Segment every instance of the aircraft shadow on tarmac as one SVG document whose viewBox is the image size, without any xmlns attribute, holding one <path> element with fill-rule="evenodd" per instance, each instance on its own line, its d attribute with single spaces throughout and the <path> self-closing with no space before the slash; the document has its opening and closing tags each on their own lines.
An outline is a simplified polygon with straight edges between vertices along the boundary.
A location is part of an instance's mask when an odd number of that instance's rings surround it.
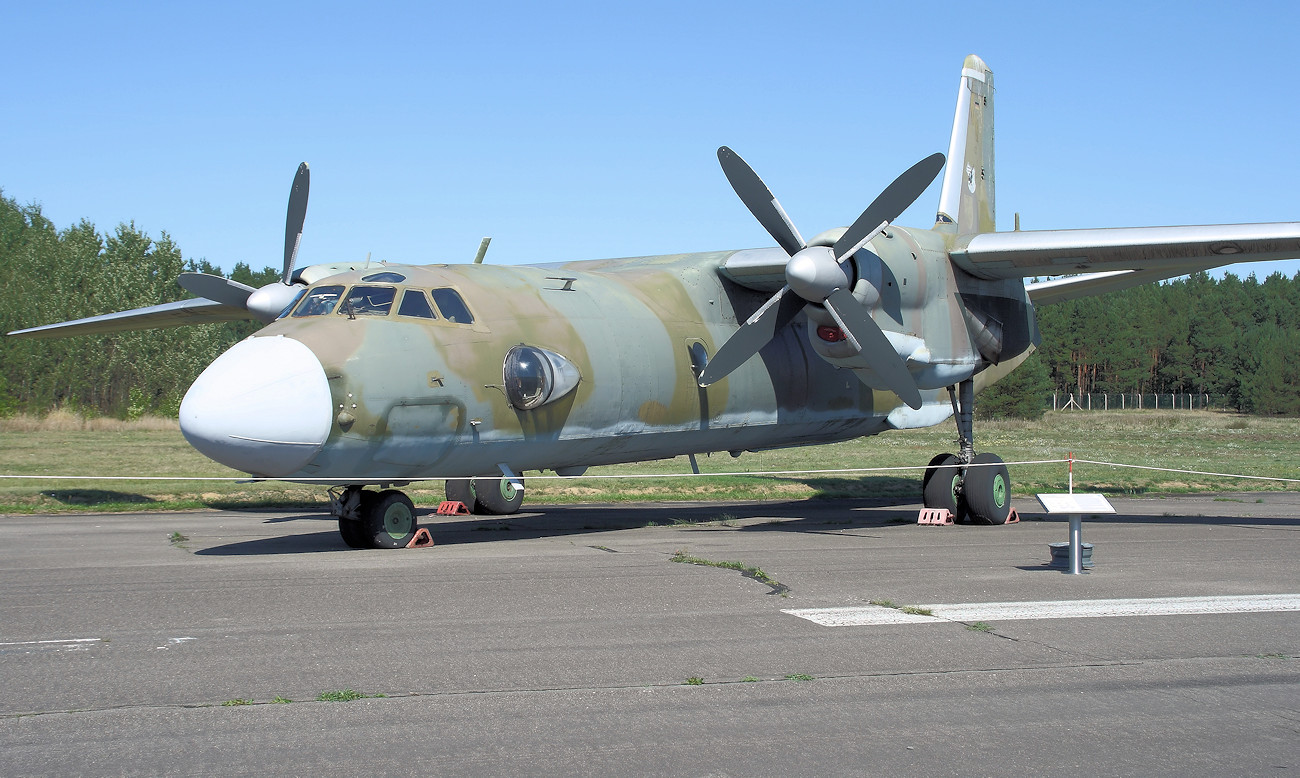
<svg viewBox="0 0 1300 778">
<path fill-rule="evenodd" d="M 648 527 L 673 527 L 695 531 L 842 533 L 848 530 L 899 528 L 915 525 L 917 498 L 909 496 L 869 498 L 796 500 L 779 502 L 613 504 L 544 506 L 509 517 L 480 516 L 444 517 L 423 513 L 421 525 L 429 529 L 436 545 L 458 545 L 514 539 L 560 537 Z M 291 534 L 244 541 L 195 550 L 196 555 L 237 556 L 317 553 L 351 551 L 342 541 L 329 514 L 299 514 L 265 519 L 265 525 L 307 521 L 328 524 L 327 531 Z M 1300 531 L 1300 518 L 1268 517 L 1170 515 L 1116 514 L 1084 517 L 1084 525 L 1119 524 L 1189 524 L 1211 526 L 1245 526 L 1274 531 Z M 1066 518 L 1027 514 L 1021 519 L 1026 523 L 1047 522 L 1066 525 Z M 958 526 L 947 531 L 976 532 L 1014 531 L 1014 527 L 1005 528 Z"/>
<path fill-rule="evenodd" d="M 825 532 L 915 523 L 915 513 L 896 507 L 914 505 L 914 496 L 846 500 L 804 500 L 777 502 L 566 505 L 543 506 L 508 517 L 484 516 L 441 517 L 421 511 L 421 526 L 429 529 L 436 545 L 458 545 L 514 539 L 570 536 L 646 527 L 678 527 L 696 530 Z M 327 514 L 300 514 L 265 519 L 265 525 L 307 521 L 329 524 L 330 530 L 248 540 L 196 550 L 197 555 L 226 556 L 264 555 L 350 551 L 334 528 L 335 520 Z M 758 518 L 761 523 L 737 524 Z"/>
</svg>

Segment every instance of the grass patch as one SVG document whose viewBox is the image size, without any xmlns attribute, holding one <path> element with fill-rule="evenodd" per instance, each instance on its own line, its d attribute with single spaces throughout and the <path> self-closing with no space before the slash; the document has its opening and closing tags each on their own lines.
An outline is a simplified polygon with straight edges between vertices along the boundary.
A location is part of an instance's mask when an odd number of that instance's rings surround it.
<svg viewBox="0 0 1300 778">
<path fill-rule="evenodd" d="M 669 560 L 673 562 L 734 570 L 771 588 L 773 593 L 788 597 L 789 587 L 770 577 L 760 568 L 740 562 L 728 561 L 715 561 L 687 555 L 684 550 L 678 550 Z"/>
<path fill-rule="evenodd" d="M 980 632 L 991 632 L 993 629 L 992 625 L 982 621 L 978 621 L 971 624 L 965 625 L 968 630 Z"/>
<path fill-rule="evenodd" d="M 253 705 L 255 703 L 249 699 L 237 698 L 223 702 L 222 706 L 227 707 Z"/>
<path fill-rule="evenodd" d="M 316 697 L 316 701 L 331 702 L 344 702 L 370 698 L 385 698 L 386 694 L 366 694 L 349 689 L 323 692 Z"/>
<path fill-rule="evenodd" d="M 293 702 L 293 700 L 277 695 L 271 701 L 271 703 L 276 704 L 288 704 Z"/>
<path fill-rule="evenodd" d="M 752 676 L 747 676 L 742 679 L 742 682 L 758 682 L 762 680 L 758 677 Z"/>
<path fill-rule="evenodd" d="M 803 682 L 816 680 L 814 676 L 800 673 L 795 673 L 793 674 L 787 674 L 784 679 L 791 681 L 799 681 Z"/>
<path fill-rule="evenodd" d="M 929 616 L 933 616 L 932 611 L 928 608 L 916 606 L 901 606 L 889 600 L 870 600 L 869 604 L 880 607 L 898 610 L 903 613 L 912 615 Z"/>
<path fill-rule="evenodd" d="M 687 678 L 684 685 L 704 685 L 704 680 L 702 677 L 694 676 L 693 677 Z"/>
<path fill-rule="evenodd" d="M 273 482 L 238 483 L 247 476 L 206 459 L 187 445 L 174 419 L 149 419 L 131 422 L 108 419 L 86 419 L 61 411 L 47 416 L 0 419 L 0 475 L 37 476 L 33 479 L 0 479 L 0 513 L 117 512 L 209 509 L 326 511 L 329 503 L 324 487 Z M 1300 419 L 1253 417 L 1210 411 L 1131 411 L 1049 412 L 1040 421 L 980 421 L 976 428 L 980 448 L 1010 460 L 1060 459 L 1070 450 L 1080 458 L 1194 470 L 1295 478 L 1294 462 L 1300 457 Z M 704 469 L 742 474 L 696 478 L 531 479 L 528 504 L 655 501 L 781 501 L 822 498 L 920 497 L 922 470 L 853 474 L 746 475 L 760 471 L 922 466 L 936 453 L 953 450 L 954 424 L 948 421 L 929 429 L 898 431 L 842 443 L 701 459 Z M 1075 489 L 1114 496 L 1217 491 L 1245 492 L 1297 490 L 1296 484 L 1115 468 L 1075 462 Z M 1011 466 L 1014 495 L 1066 491 L 1067 473 L 1063 463 Z M 685 456 L 663 461 L 592 467 L 591 475 L 677 475 L 691 471 Z M 443 500 L 442 481 L 425 481 L 404 489 L 418 506 L 435 506 Z M 56 475 L 131 476 L 140 474 L 178 477 L 175 481 L 119 480 L 70 481 L 47 478 Z M 713 520 L 725 525 L 730 519 L 724 514 Z"/>
</svg>

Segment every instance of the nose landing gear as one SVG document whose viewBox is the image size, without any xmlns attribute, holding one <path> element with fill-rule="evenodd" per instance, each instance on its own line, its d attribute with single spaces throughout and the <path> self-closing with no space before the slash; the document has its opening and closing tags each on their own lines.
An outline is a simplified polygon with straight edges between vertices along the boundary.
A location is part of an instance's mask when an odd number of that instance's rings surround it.
<svg viewBox="0 0 1300 778">
<path fill-rule="evenodd" d="M 419 529 L 414 507 L 408 496 L 398 490 L 370 491 L 359 485 L 331 488 L 331 515 L 337 519 L 340 536 L 350 548 L 407 548 Z M 509 515 L 517 512 L 522 504 L 524 493 L 522 478 L 479 477 L 446 480 L 447 499 L 463 503 L 476 515 Z"/>
<path fill-rule="evenodd" d="M 956 454 L 940 454 L 932 459 L 923 481 L 924 503 L 926 508 L 948 509 L 958 524 L 973 522 L 996 525 L 1005 524 L 1011 514 L 1011 494 L 1009 472 L 1002 459 L 991 453 L 975 454 L 973 436 L 973 416 L 974 398 L 973 381 L 968 379 L 949 389 L 959 436 L 960 453 Z"/>
<path fill-rule="evenodd" d="M 340 535 L 350 548 L 405 548 L 415 536 L 418 526 L 413 503 L 403 492 L 391 489 L 377 492 L 364 490 L 361 486 L 352 485 L 340 490 L 331 490 L 331 514 L 337 518 Z"/>
</svg>

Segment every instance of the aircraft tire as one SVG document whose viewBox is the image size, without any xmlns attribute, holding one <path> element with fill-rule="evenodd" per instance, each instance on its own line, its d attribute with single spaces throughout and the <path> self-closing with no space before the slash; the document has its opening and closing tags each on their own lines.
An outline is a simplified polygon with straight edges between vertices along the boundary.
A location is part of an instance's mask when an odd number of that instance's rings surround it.
<svg viewBox="0 0 1300 778">
<path fill-rule="evenodd" d="M 516 513 L 522 505 L 525 490 L 516 487 L 506 478 L 482 478 L 475 480 L 475 513 L 494 515 L 507 515 Z"/>
<path fill-rule="evenodd" d="M 387 490 L 379 493 L 374 501 L 369 504 L 363 519 L 366 534 L 374 548 L 404 548 L 413 538 L 418 528 L 418 524 L 413 504 L 405 494 L 396 490 Z"/>
<path fill-rule="evenodd" d="M 941 453 L 932 458 L 924 472 L 923 479 L 923 495 L 939 466 L 955 463 L 958 459 L 955 455 L 948 453 Z M 939 507 L 929 505 L 928 500 L 924 507 Z"/>
<path fill-rule="evenodd" d="M 982 467 L 972 467 L 967 471 L 964 488 L 964 497 L 972 517 L 978 522 L 996 525 L 1005 524 L 1010 515 L 1011 507 L 1011 493 L 1009 471 L 998 456 L 986 453 L 977 455 L 972 461 L 971 465 L 986 465 Z"/>
<path fill-rule="evenodd" d="M 956 521 L 964 522 L 964 513 L 957 494 L 957 487 L 961 481 L 962 475 L 957 456 L 950 454 L 943 454 L 932 460 L 932 466 L 938 465 L 932 470 L 928 470 L 924 488 L 924 504 L 925 508 L 948 509 L 954 516 Z"/>
<path fill-rule="evenodd" d="M 338 523 L 339 532 L 343 540 L 348 547 L 356 549 L 371 548 L 372 546 L 364 524 L 360 521 L 351 519 L 339 518 Z"/>
<path fill-rule="evenodd" d="M 476 505 L 476 479 L 468 478 L 461 479 L 450 479 L 445 482 L 445 493 L 447 501 L 461 502 L 473 512 L 477 512 Z"/>
<path fill-rule="evenodd" d="M 338 529 L 343 540 L 348 547 L 356 549 L 373 548 L 372 543 L 367 531 L 364 519 L 370 507 L 374 503 L 378 496 L 377 492 L 358 489 L 359 501 L 357 512 L 359 519 L 338 518 Z"/>
</svg>

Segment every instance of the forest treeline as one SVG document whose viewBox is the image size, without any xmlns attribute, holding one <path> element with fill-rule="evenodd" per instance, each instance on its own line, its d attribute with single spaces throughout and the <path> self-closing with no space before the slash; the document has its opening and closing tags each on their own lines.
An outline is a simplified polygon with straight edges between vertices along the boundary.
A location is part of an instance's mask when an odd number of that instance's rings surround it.
<svg viewBox="0 0 1300 778">
<path fill-rule="evenodd" d="M 120 224 L 112 234 L 101 234 L 88 221 L 60 230 L 42 215 L 38 205 L 21 206 L 0 192 L 0 332 L 178 300 L 190 296 L 177 285 L 176 278 L 183 271 L 223 273 L 205 261 L 184 260 L 180 249 L 165 232 L 155 240 L 131 224 Z M 176 415 L 183 394 L 200 371 L 230 345 L 259 328 L 255 322 L 237 322 L 47 340 L 0 338 L 0 414 L 19 412 L 45 413 L 58 406 L 90 415 L 135 416 L 147 414 Z M 240 263 L 228 277 L 256 287 L 278 278 L 278 272 L 269 268 L 257 273 Z"/>
<path fill-rule="evenodd" d="M 1198 393 L 1227 397 L 1227 405 L 1249 413 L 1300 415 L 1300 275 L 1214 279 L 1202 272 L 1186 278 L 1038 308 L 1042 347 L 1020 368 L 982 396 L 983 409 L 996 415 L 1037 415 L 1052 391 Z M 0 194 L 0 332 L 182 299 L 188 295 L 175 282 L 181 271 L 221 273 L 206 261 L 187 260 L 165 231 L 155 240 L 131 224 L 120 224 L 112 234 L 101 234 L 87 220 L 61 230 L 42 215 L 38 205 L 23 206 Z M 224 350 L 259 327 L 251 321 L 50 340 L 0 339 L 0 413 L 43 413 L 58 406 L 89 414 L 128 417 L 149 413 L 175 416 L 185 390 L 202 369 Z M 255 288 L 278 279 L 278 270 L 268 267 L 257 272 L 241 262 L 228 276 Z"/>
</svg>

